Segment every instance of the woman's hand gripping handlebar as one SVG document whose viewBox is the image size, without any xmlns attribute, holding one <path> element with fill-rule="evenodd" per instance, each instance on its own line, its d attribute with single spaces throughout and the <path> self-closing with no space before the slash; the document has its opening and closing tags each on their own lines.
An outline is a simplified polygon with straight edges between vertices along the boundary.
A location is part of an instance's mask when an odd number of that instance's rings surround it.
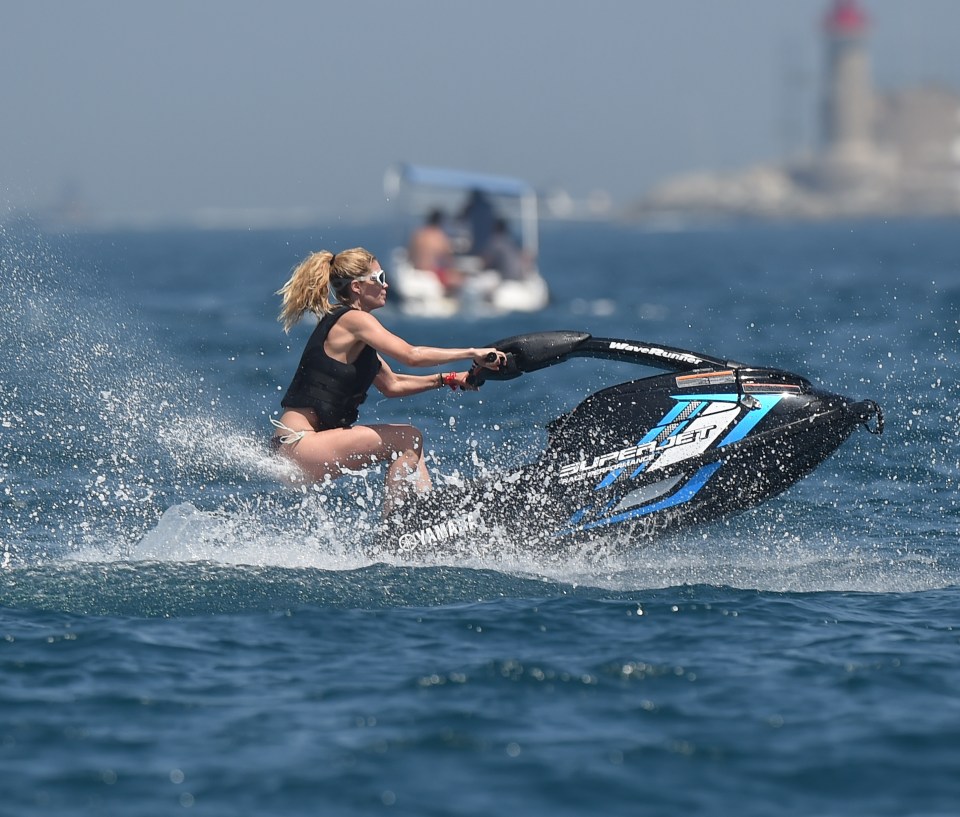
<svg viewBox="0 0 960 817">
<path fill-rule="evenodd" d="M 510 366 L 511 356 L 499 350 L 492 350 L 483 355 L 480 359 L 475 359 L 466 379 L 467 384 L 474 388 L 479 388 L 485 381 L 489 372 L 498 372 Z"/>
</svg>

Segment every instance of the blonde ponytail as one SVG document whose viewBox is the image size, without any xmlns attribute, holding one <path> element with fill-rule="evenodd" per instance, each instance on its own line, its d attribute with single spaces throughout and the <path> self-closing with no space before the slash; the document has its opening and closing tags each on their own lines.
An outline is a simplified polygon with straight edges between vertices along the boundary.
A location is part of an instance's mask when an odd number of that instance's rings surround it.
<svg viewBox="0 0 960 817">
<path fill-rule="evenodd" d="M 331 291 L 340 303 L 349 304 L 349 291 L 344 284 L 349 284 L 349 279 L 362 277 L 368 274 L 375 256 L 361 247 L 335 253 L 324 250 L 312 253 L 295 268 L 289 280 L 276 294 L 282 296 L 282 306 L 278 319 L 282 323 L 285 332 L 289 332 L 306 312 L 311 312 L 319 318 L 331 311 L 336 304 L 330 301 Z"/>
</svg>

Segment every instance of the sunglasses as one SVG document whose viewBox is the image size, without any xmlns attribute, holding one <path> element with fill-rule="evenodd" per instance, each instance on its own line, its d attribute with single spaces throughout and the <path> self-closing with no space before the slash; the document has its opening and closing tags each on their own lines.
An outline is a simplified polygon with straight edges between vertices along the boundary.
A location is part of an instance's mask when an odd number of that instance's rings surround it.
<svg viewBox="0 0 960 817">
<path fill-rule="evenodd" d="M 368 275 L 356 280 L 367 280 L 376 282 L 381 287 L 386 286 L 386 272 L 382 269 L 377 271 L 372 272 Z"/>
</svg>

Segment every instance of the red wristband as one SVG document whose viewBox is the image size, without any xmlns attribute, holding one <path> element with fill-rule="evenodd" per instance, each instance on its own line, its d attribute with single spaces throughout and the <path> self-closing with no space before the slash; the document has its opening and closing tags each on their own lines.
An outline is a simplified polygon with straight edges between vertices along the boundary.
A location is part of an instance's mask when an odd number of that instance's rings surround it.
<svg viewBox="0 0 960 817">
<path fill-rule="evenodd" d="M 452 388 L 452 389 L 456 389 L 458 384 L 456 372 L 451 372 L 443 375 L 443 384 L 448 386 Z"/>
</svg>

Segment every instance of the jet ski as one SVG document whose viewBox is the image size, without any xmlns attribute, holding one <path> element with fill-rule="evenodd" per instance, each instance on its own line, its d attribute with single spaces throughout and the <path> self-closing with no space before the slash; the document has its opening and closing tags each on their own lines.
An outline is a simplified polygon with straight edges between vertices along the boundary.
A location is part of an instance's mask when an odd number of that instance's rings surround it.
<svg viewBox="0 0 960 817">
<path fill-rule="evenodd" d="M 409 501 L 383 521 L 378 545 L 395 554 L 475 552 L 501 535 L 535 549 L 557 552 L 599 538 L 615 544 L 641 544 L 662 533 L 734 515 L 776 496 L 815 469 L 860 426 L 877 435 L 883 432 L 883 413 L 873 400 L 855 400 L 819 389 L 799 375 L 773 368 L 747 365 L 661 344 L 602 337 L 575 331 L 548 331 L 515 336 L 488 344 L 507 353 L 507 363 L 499 370 L 475 369 L 471 374 L 474 383 L 518 378 L 575 358 L 607 359 L 666 372 L 601 389 L 547 425 L 548 443 L 538 459 L 502 475 L 462 486 L 446 487 Z"/>
</svg>

